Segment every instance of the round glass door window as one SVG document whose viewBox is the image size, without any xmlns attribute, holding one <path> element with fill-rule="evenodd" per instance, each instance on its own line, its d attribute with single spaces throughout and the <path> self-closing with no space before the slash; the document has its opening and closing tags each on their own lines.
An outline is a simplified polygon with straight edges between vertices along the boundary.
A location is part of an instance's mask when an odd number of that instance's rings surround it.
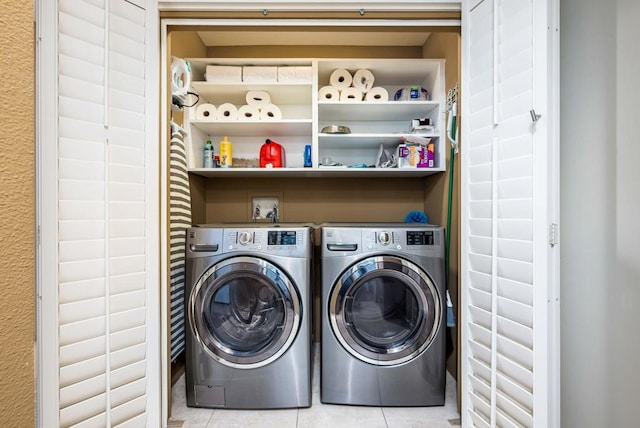
<svg viewBox="0 0 640 428">
<path fill-rule="evenodd" d="M 300 322 L 301 312 L 300 297 L 294 285 L 285 273 L 266 260 L 252 257 L 236 257 L 221 262 L 208 269 L 195 285 L 190 296 L 188 315 L 191 328 L 202 347 L 214 358 L 221 363 L 235 368 L 254 368 L 266 365 L 280 357 L 288 348 L 295 338 Z"/>
<path fill-rule="evenodd" d="M 360 360 L 377 365 L 392 365 L 404 363 L 420 355 L 431 343 L 439 328 L 441 317 L 441 302 L 439 294 L 431 278 L 415 264 L 401 258 L 390 256 L 376 256 L 364 260 L 350 267 L 333 286 L 329 302 L 329 315 L 334 334 L 346 350 Z"/>
</svg>

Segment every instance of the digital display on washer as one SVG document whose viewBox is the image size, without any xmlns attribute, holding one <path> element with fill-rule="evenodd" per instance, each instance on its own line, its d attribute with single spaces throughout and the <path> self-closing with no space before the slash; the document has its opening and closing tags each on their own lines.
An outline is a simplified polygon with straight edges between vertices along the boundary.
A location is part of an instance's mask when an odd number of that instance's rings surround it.
<svg viewBox="0 0 640 428">
<path fill-rule="evenodd" d="M 434 245 L 434 231 L 407 231 L 407 245 Z"/>
<path fill-rule="evenodd" d="M 268 245 L 296 245 L 296 231 L 268 231 Z"/>
</svg>

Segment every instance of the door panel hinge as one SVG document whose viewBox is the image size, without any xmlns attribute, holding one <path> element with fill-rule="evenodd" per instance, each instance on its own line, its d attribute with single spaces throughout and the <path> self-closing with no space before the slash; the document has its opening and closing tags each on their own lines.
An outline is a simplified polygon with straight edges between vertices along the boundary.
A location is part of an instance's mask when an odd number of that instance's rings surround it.
<svg viewBox="0 0 640 428">
<path fill-rule="evenodd" d="M 554 223 L 551 223 L 549 227 L 549 243 L 551 247 L 553 247 L 558 244 L 558 238 L 559 228 L 558 224 Z"/>
</svg>

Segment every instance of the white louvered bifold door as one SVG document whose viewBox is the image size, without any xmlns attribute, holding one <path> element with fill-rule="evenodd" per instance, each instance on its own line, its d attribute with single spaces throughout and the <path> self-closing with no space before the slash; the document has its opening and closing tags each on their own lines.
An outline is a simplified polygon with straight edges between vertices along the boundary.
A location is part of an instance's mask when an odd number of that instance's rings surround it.
<svg viewBox="0 0 640 428">
<path fill-rule="evenodd" d="M 157 255 L 148 253 L 148 215 L 155 207 L 148 207 L 148 180 L 146 144 L 146 11 L 125 0 L 60 0 L 58 4 L 58 129 L 58 243 L 59 423 L 60 427 L 79 426 L 147 426 L 147 391 L 148 363 L 160 355 L 149 355 L 148 294 L 158 292 L 148 283 L 149 258 Z"/>
<path fill-rule="evenodd" d="M 550 416 L 555 379 L 550 379 L 554 355 L 550 331 L 556 328 L 548 303 L 554 286 L 548 260 L 558 252 L 550 246 L 548 231 L 551 215 L 549 144 L 548 122 L 552 121 L 548 87 L 546 2 L 527 0 L 478 0 L 465 3 L 463 15 L 463 70 L 462 235 L 462 418 L 464 426 L 493 427 L 546 427 L 555 426 Z M 532 110 L 544 116 L 535 120 Z"/>
</svg>

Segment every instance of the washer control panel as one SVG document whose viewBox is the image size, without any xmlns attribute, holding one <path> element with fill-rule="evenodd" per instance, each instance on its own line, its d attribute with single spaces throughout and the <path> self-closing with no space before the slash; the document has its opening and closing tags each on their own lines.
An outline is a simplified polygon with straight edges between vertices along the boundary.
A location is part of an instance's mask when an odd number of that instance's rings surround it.
<svg viewBox="0 0 640 428">
<path fill-rule="evenodd" d="M 308 229 L 300 228 L 296 229 L 274 228 L 225 228 L 223 238 L 223 252 L 227 253 L 231 252 L 242 251 L 260 252 L 277 255 L 295 256 L 305 257 L 309 250 L 310 234 Z"/>
</svg>

